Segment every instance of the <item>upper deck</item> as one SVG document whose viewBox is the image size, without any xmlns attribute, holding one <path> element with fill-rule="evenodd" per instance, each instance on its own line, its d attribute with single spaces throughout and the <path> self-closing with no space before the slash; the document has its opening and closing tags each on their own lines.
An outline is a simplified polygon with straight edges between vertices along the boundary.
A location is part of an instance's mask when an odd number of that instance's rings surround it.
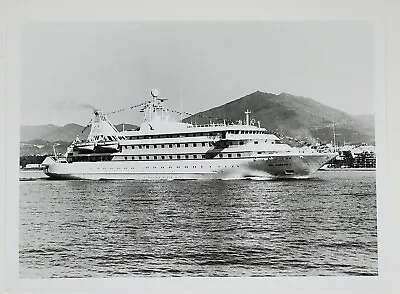
<svg viewBox="0 0 400 294">
<path fill-rule="evenodd" d="M 215 124 L 217 125 L 198 125 L 182 124 L 179 126 L 175 123 L 171 124 L 165 123 L 162 125 L 148 125 L 151 127 L 142 127 L 138 130 L 126 130 L 119 133 L 128 140 L 158 139 L 171 138 L 190 138 L 191 140 L 195 137 L 206 137 L 212 140 L 244 140 L 261 139 L 275 141 L 279 140 L 279 138 L 273 134 L 268 133 L 265 129 L 253 126 L 239 125 Z"/>
</svg>

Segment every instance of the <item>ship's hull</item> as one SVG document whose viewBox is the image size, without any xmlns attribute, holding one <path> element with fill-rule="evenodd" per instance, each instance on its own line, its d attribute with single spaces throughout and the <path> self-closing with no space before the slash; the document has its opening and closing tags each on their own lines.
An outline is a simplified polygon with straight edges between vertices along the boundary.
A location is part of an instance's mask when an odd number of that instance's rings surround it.
<svg viewBox="0 0 400 294">
<path fill-rule="evenodd" d="M 319 169 L 323 165 L 336 156 L 336 154 L 283 154 L 264 157 L 225 159 L 173 160 L 137 161 L 113 161 L 91 162 L 57 163 L 47 164 L 44 170 L 45 174 L 54 179 L 77 179 L 100 180 L 158 180 L 162 179 L 166 180 L 175 179 L 187 180 L 194 179 L 244 179 L 248 178 L 257 179 L 294 179 L 307 178 Z"/>
</svg>

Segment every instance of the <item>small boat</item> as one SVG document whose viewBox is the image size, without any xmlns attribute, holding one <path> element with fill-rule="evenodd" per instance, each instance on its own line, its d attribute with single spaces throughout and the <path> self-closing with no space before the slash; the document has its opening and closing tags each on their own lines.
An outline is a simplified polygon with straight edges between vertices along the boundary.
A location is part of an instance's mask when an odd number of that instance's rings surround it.
<svg viewBox="0 0 400 294">
<path fill-rule="evenodd" d="M 90 152 L 94 151 L 95 145 L 95 143 L 93 142 L 81 142 L 79 143 L 75 143 L 73 147 L 73 150 L 80 151 L 85 151 Z"/>
<path fill-rule="evenodd" d="M 118 141 L 101 141 L 96 143 L 95 150 L 97 152 L 106 152 L 108 151 L 115 152 L 119 150 L 119 145 Z"/>
</svg>

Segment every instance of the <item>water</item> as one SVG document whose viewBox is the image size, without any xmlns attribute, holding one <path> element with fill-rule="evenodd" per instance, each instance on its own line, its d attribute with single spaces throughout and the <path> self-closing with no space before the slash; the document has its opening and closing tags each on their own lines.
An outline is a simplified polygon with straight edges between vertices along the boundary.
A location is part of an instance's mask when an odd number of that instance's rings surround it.
<svg viewBox="0 0 400 294">
<path fill-rule="evenodd" d="M 19 261 L 21 278 L 75 277 L 194 276 L 259 276 L 378 275 L 376 201 L 375 172 L 340 171 L 336 172 L 318 172 L 312 179 L 285 181 L 250 181 L 246 180 L 224 181 L 163 181 L 157 182 L 135 181 L 58 181 L 39 179 L 45 175 L 32 172 L 21 173 L 21 178 L 30 180 L 20 182 L 20 234 Z"/>
</svg>

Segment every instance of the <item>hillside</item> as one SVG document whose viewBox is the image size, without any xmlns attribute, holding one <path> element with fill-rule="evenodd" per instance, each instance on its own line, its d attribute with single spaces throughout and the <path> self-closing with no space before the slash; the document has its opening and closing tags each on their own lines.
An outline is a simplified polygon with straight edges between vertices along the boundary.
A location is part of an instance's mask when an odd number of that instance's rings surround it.
<svg viewBox="0 0 400 294">
<path fill-rule="evenodd" d="M 80 139 L 86 139 L 89 133 L 90 129 L 75 123 L 71 123 L 61 127 L 52 125 L 34 126 L 22 126 L 21 131 L 20 156 L 29 155 L 44 155 L 53 154 L 53 146 L 55 142 L 57 142 L 56 151 L 60 153 L 65 153 L 67 148 L 78 135 Z M 133 129 L 137 129 L 137 126 L 130 124 L 120 124 L 115 126 L 120 132 L 123 128 L 126 130 Z"/>
<path fill-rule="evenodd" d="M 20 129 L 20 136 L 24 139 L 20 141 L 27 141 L 42 138 L 48 134 L 60 128 L 58 126 L 50 124 L 49 125 L 31 126 L 21 126 Z"/>
<path fill-rule="evenodd" d="M 49 155 L 54 153 L 53 148 L 54 142 L 50 142 L 43 140 L 37 139 L 26 142 L 21 142 L 20 145 L 20 156 L 33 155 Z M 59 141 L 57 145 L 55 146 L 57 154 L 58 153 L 65 153 L 67 149 L 67 148 L 71 143 L 72 142 L 67 142 Z"/>
<path fill-rule="evenodd" d="M 84 128 L 83 126 L 73 123 L 72 123 L 65 125 L 43 136 L 41 139 L 51 142 L 62 141 L 71 142 L 79 135 L 80 138 L 87 138 L 90 129 L 86 128 L 82 134 L 82 132 Z"/>
<path fill-rule="evenodd" d="M 338 143 L 341 144 L 345 141 L 349 143 L 374 143 L 374 133 L 370 126 L 365 125 L 363 121 L 346 113 L 319 103 L 311 99 L 292 95 L 285 93 L 277 95 L 258 91 L 218 107 L 213 108 L 199 113 L 185 119 L 184 121 L 193 122 L 200 124 L 209 122 L 209 117 L 217 117 L 233 121 L 244 120 L 244 113 L 247 108 L 252 112 L 250 116 L 261 123 L 261 126 L 271 131 L 299 140 L 303 140 L 313 144 L 319 141 L 326 143 L 333 141 L 333 123 L 334 121 L 337 135 L 336 138 Z"/>
<path fill-rule="evenodd" d="M 65 125 L 61 127 L 53 125 L 31 126 L 21 126 L 21 137 L 20 142 L 29 142 L 33 140 L 42 140 L 50 142 L 57 142 L 61 141 L 66 142 L 72 142 L 78 135 L 80 139 L 86 139 L 90 131 L 90 127 L 85 127 L 75 123 L 71 123 Z M 130 124 L 124 124 L 124 130 L 132 129 L 136 129 L 137 126 Z M 120 124 L 114 126 L 120 131 L 123 129 L 122 124 Z"/>
<path fill-rule="evenodd" d="M 365 128 L 371 132 L 375 132 L 375 116 L 373 115 L 355 115 L 357 116 L 353 116 L 358 120 L 361 121 Z"/>
</svg>

